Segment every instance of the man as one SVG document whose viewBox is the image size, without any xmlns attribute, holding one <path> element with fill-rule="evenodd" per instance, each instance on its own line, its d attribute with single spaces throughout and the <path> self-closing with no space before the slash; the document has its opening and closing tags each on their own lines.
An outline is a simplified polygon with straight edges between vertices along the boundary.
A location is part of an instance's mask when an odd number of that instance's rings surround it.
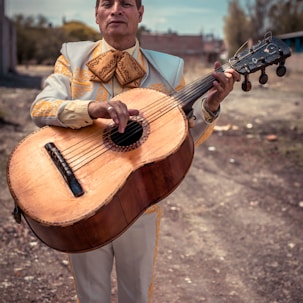
<svg viewBox="0 0 303 303">
<path fill-rule="evenodd" d="M 183 59 L 164 54 L 141 49 L 136 38 L 136 33 L 143 16 L 144 8 L 140 0 L 97 0 L 95 12 L 96 22 L 99 26 L 103 39 L 97 42 L 80 42 L 64 44 L 61 51 L 62 55 L 57 60 L 53 74 L 47 79 L 44 89 L 37 97 L 32 106 L 31 111 L 32 118 L 38 126 L 51 125 L 74 128 L 81 128 L 92 124 L 94 119 L 101 118 L 111 119 L 117 124 L 119 133 L 124 132 L 130 116 L 135 116 L 139 114 L 138 109 L 130 109 L 121 101 L 111 101 L 113 97 L 122 92 L 135 87 L 144 87 L 156 89 L 168 93 L 178 90 L 184 85 L 183 74 Z M 111 294 L 111 274 L 114 262 L 116 266 L 119 303 L 147 303 L 151 301 L 153 269 L 156 253 L 160 214 L 160 207 L 156 205 L 147 210 L 127 231 L 107 245 L 92 251 L 69 255 L 75 280 L 78 297 L 81 303 L 109 303 Z M 234 81 L 239 80 L 239 74 L 232 70 L 228 70 L 224 73 L 213 73 L 215 79 L 213 89 L 203 103 L 203 113 L 209 124 L 213 123 L 218 115 L 220 104 L 233 88 Z M 114 72 L 110 68 L 112 64 L 122 67 Z M 133 70 L 125 72 L 125 68 L 131 66 Z"/>
</svg>

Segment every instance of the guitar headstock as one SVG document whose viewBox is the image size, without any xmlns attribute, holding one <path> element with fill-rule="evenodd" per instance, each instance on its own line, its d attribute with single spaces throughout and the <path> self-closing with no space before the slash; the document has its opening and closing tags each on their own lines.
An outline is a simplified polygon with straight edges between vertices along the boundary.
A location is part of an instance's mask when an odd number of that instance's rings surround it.
<svg viewBox="0 0 303 303">
<path fill-rule="evenodd" d="M 269 78 L 265 72 L 265 68 L 270 65 L 278 64 L 276 73 L 280 77 L 284 76 L 286 72 L 285 61 L 291 54 L 290 48 L 281 40 L 275 37 L 269 35 L 255 45 L 248 49 L 244 51 L 237 54 L 229 60 L 229 63 L 233 69 L 234 69 L 239 73 L 245 76 L 245 79 L 242 85 L 242 89 L 245 91 L 249 91 L 251 88 L 251 84 L 248 79 L 248 75 L 257 71 L 261 69 L 261 75 L 259 79 L 260 84 L 265 84 Z"/>
</svg>

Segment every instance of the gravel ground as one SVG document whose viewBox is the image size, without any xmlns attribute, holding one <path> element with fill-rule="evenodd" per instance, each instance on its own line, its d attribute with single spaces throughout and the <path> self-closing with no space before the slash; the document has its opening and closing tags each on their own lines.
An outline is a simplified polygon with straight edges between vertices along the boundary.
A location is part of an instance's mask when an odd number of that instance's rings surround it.
<svg viewBox="0 0 303 303">
<path fill-rule="evenodd" d="M 253 90 L 248 93 L 241 92 L 239 84 L 222 106 L 222 115 L 212 136 L 196 150 L 194 161 L 189 173 L 178 189 L 163 202 L 163 214 L 155 279 L 154 302 L 165 303 L 179 302 L 238 303 L 303 303 L 303 249 L 302 230 L 303 208 L 303 130 L 302 73 L 288 73 L 286 77 L 279 79 L 271 71 L 268 85 L 261 88 L 253 77 Z M 12 77 L 0 83 L 0 155 L 1 183 L 0 244 L 0 284 L 1 302 L 50 302 L 71 303 L 77 301 L 66 255 L 49 248 L 35 238 L 25 223 L 16 225 L 11 215 L 13 203 L 6 184 L 6 165 L 8 157 L 17 143 L 35 128 L 29 117 L 29 107 L 40 88 L 40 79 L 49 73 L 49 69 L 44 67 L 26 69 L 20 66 L 19 72 L 27 74 L 22 77 Z M 189 63 L 185 74 L 189 81 L 201 73 L 200 65 Z M 113 275 L 114 284 L 112 302 L 117 302 L 115 280 Z"/>
</svg>

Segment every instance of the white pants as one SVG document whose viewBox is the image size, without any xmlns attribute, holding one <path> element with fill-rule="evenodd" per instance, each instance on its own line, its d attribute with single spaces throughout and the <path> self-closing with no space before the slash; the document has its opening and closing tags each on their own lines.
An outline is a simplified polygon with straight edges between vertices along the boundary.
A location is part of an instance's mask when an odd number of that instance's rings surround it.
<svg viewBox="0 0 303 303">
<path fill-rule="evenodd" d="M 110 303 L 111 291 L 111 274 L 114 260 L 115 263 L 118 287 L 118 298 L 120 303 L 151 303 L 153 280 L 153 266 L 156 258 L 158 237 L 161 212 L 159 207 L 157 206 L 155 211 L 143 214 L 138 220 L 119 237 L 115 240 L 107 245 L 95 250 L 83 253 L 71 254 L 70 259 L 71 264 L 76 286 L 78 298 L 81 303 Z"/>
</svg>

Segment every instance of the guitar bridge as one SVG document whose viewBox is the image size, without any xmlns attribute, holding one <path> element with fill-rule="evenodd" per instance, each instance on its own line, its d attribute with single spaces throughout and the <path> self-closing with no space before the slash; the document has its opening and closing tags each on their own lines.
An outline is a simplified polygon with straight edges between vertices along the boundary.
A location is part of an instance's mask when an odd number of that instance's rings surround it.
<svg viewBox="0 0 303 303">
<path fill-rule="evenodd" d="M 44 146 L 52 160 L 58 169 L 68 185 L 70 189 L 75 197 L 79 197 L 83 195 L 84 193 L 83 189 L 66 160 L 64 158 L 59 150 L 54 143 L 48 143 Z"/>
</svg>

